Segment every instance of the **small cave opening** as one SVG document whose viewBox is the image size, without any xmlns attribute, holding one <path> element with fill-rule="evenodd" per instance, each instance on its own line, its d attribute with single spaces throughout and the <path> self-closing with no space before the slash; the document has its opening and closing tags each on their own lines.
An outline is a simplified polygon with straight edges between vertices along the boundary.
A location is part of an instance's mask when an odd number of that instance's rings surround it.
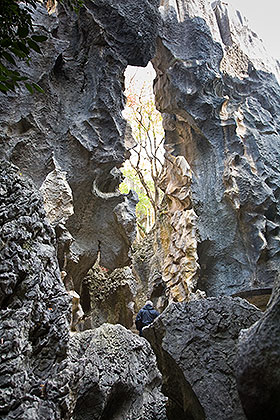
<svg viewBox="0 0 280 420">
<path fill-rule="evenodd" d="M 197 288 L 201 290 L 206 291 L 208 290 L 208 283 L 209 267 L 211 267 L 214 263 L 214 258 L 209 255 L 209 250 L 211 247 L 211 242 L 210 240 L 206 240 L 198 244 L 197 249 L 197 250 L 200 266 L 200 273 L 198 281 Z"/>
<path fill-rule="evenodd" d="M 73 420 L 91 420 L 95 418 L 99 418 L 102 408 L 103 400 L 103 396 L 99 389 L 97 384 L 96 384 L 90 388 L 85 395 L 80 396 L 78 399 L 73 412 Z"/>
<path fill-rule="evenodd" d="M 8 130 L 9 134 L 10 135 L 15 135 L 20 136 L 25 135 L 28 131 L 33 129 L 34 128 L 32 118 L 30 115 L 25 116 L 27 117 L 22 117 L 19 121 L 10 126 Z"/>
<path fill-rule="evenodd" d="M 117 420 L 121 416 L 124 418 L 127 411 L 132 400 L 133 394 L 133 390 L 129 388 L 126 384 L 116 383 L 111 390 L 110 396 L 99 420 Z"/>
<path fill-rule="evenodd" d="M 84 395 L 78 399 L 73 413 L 73 420 L 90 420 L 94 419 L 107 420 L 116 420 L 120 418 L 125 418 L 127 412 L 133 399 L 133 389 L 130 389 L 127 384 L 119 383 L 115 383 L 110 390 L 110 394 L 106 399 L 106 401 L 104 405 L 105 396 L 100 390 L 97 384 L 96 384 Z"/>
</svg>

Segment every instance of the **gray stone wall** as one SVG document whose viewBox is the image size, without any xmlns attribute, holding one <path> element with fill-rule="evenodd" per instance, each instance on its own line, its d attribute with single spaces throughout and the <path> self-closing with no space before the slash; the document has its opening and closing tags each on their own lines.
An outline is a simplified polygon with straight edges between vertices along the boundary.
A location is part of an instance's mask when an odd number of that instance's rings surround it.
<svg viewBox="0 0 280 420">
<path fill-rule="evenodd" d="M 278 65 L 266 59 L 261 41 L 248 27 L 237 12 L 231 12 L 224 3 L 216 1 L 212 9 L 209 2 L 181 1 L 163 1 L 161 8 L 163 23 L 157 45 L 157 52 L 153 62 L 156 71 L 155 90 L 157 107 L 163 113 L 166 136 L 165 149 L 176 156 L 185 156 L 192 172 L 192 183 L 191 187 L 192 207 L 196 215 L 197 251 L 200 269 L 197 287 L 211 296 L 228 295 L 245 290 L 271 287 L 279 272 L 279 168 L 280 156 L 279 85 L 276 78 Z"/>
</svg>

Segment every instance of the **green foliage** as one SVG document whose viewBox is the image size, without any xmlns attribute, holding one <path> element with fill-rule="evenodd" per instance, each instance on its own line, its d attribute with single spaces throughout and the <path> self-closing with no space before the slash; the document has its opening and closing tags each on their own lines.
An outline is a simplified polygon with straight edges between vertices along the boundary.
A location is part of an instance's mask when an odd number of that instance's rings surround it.
<svg viewBox="0 0 280 420">
<path fill-rule="evenodd" d="M 20 83 L 24 83 L 27 90 L 32 94 L 34 91 L 43 92 L 43 89 L 37 84 L 29 80 L 27 76 L 23 76 L 18 70 L 18 61 L 22 60 L 29 64 L 31 51 L 41 54 L 41 49 L 39 44 L 47 40 L 47 36 L 43 34 L 34 34 L 34 29 L 32 19 L 32 12 L 36 7 L 36 3 L 40 0 L 23 0 L 21 3 L 17 0 L 1 0 L 0 17 L 0 92 L 5 93 L 11 90 L 14 91 L 18 87 Z M 64 0 L 76 13 L 82 4 L 82 0 Z"/>
<path fill-rule="evenodd" d="M 60 0 L 61 2 L 62 3 L 67 4 L 69 8 L 77 13 L 79 13 L 80 8 L 83 6 L 83 0 Z"/>
<path fill-rule="evenodd" d="M 127 162 L 125 166 L 122 170 L 124 177 L 125 175 L 125 180 L 120 184 L 119 189 L 122 194 L 126 194 L 132 189 L 138 194 L 139 201 L 136 207 L 136 216 L 139 222 L 146 220 L 148 216 L 152 211 L 152 205 L 147 195 L 137 174 L 135 170 Z M 152 180 L 147 181 L 152 191 L 154 187 Z"/>
<path fill-rule="evenodd" d="M 18 87 L 20 82 L 24 82 L 26 87 L 32 94 L 34 90 L 43 91 L 36 83 L 27 83 L 28 77 L 22 75 L 18 72 L 17 65 L 18 60 L 25 60 L 28 64 L 31 50 L 41 53 L 39 43 L 44 42 L 48 36 L 33 34 L 32 17 L 31 18 L 32 9 L 36 9 L 36 0 L 25 0 L 23 4 L 15 0 L 1 0 L 0 23 L 0 91 L 4 93 L 10 90 L 14 90 Z"/>
<path fill-rule="evenodd" d="M 129 147 L 130 155 L 129 161 L 123 171 L 126 178 L 124 183 L 121 187 L 121 191 L 127 192 L 131 189 L 136 191 L 139 198 L 139 202 L 136 209 L 136 213 L 139 230 L 141 234 L 150 230 L 157 219 L 163 194 L 160 188 L 160 181 L 164 155 L 163 150 L 164 133 L 161 114 L 157 110 L 155 104 L 152 85 L 152 78 L 148 77 L 145 81 L 141 80 L 135 74 L 126 81 L 126 107 L 123 114 L 131 127 L 133 140 L 131 138 Z M 127 74 L 129 78 L 130 70 Z"/>
</svg>

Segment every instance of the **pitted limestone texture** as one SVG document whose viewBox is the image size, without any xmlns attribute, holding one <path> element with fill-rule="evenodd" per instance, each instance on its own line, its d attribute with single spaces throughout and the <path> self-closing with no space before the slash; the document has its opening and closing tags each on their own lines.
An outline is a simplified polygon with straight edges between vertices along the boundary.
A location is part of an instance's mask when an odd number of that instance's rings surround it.
<svg viewBox="0 0 280 420">
<path fill-rule="evenodd" d="M 98 264 L 96 264 L 89 272 L 83 281 L 81 295 L 81 302 L 85 315 L 82 321 L 78 327 L 81 331 L 98 327 L 105 323 L 120 324 L 129 329 L 133 323 L 133 301 L 136 294 L 136 281 L 130 267 L 117 269 L 110 273 L 103 267 Z"/>
<path fill-rule="evenodd" d="M 77 377 L 79 377 L 77 398 L 73 413 L 73 420 L 109 420 L 113 419 L 126 420 L 167 420 L 165 407 L 166 399 L 160 391 L 161 381 L 161 376 L 156 365 L 155 356 L 148 342 L 119 325 L 104 324 L 96 329 L 82 332 L 73 336 L 70 343 L 70 360 L 72 364 L 78 367 Z"/>
<path fill-rule="evenodd" d="M 246 420 L 238 395 L 235 377 L 236 359 L 236 347 L 240 330 L 260 319 L 261 311 L 239 298 L 221 297 L 202 299 L 190 302 L 171 303 L 166 309 L 143 333 L 150 343 L 157 357 L 159 367 L 163 376 L 163 391 L 169 398 L 169 418 L 189 419 L 202 420 L 222 420 L 227 419 Z"/>
<path fill-rule="evenodd" d="M 130 1 L 95 0 L 83 2 L 78 14 L 70 10 L 65 2 L 59 2 L 53 13 L 49 15 L 43 5 L 38 4 L 33 16 L 35 29 L 49 38 L 42 46 L 43 55 L 31 55 L 31 66 L 20 62 L 20 71 L 39 84 L 44 90 L 44 94 L 35 93 L 31 95 L 27 90 L 20 90 L 13 94 L 1 95 L 0 102 L 1 119 L 0 124 L 1 157 L 16 164 L 24 175 L 29 176 L 39 188 L 52 178 L 57 167 L 64 174 L 73 197 L 74 214 L 66 221 L 66 228 L 73 239 L 66 257 L 66 266 L 61 265 L 73 279 L 78 290 L 83 277 L 93 265 L 100 250 L 102 265 L 111 270 L 127 265 L 131 259 L 128 254 L 135 230 L 135 206 L 137 201 L 134 195 L 121 195 L 118 191 L 118 179 L 115 174 L 126 158 L 124 139 L 126 123 L 122 116 L 124 105 L 124 72 L 128 64 L 145 66 L 154 54 L 160 16 L 156 0 Z M 97 183 L 101 196 L 94 195 L 93 187 Z M 56 217 L 50 207 L 55 203 L 45 203 L 52 213 L 51 218 Z M 100 185 L 100 178 L 105 182 Z"/>
<path fill-rule="evenodd" d="M 201 267 L 197 272 L 197 287 L 211 296 L 232 295 L 242 291 L 271 288 L 279 273 L 279 191 L 280 134 L 279 105 L 280 90 L 277 81 L 277 63 L 271 59 L 267 64 L 265 57 L 260 55 L 264 48 L 261 42 L 245 23 L 243 27 L 241 14 L 230 12 L 225 2 L 215 1 L 212 9 L 208 1 L 181 0 L 175 1 L 161 1 L 161 11 L 163 23 L 157 43 L 157 53 L 152 61 L 157 73 L 154 87 L 157 107 L 162 112 L 166 137 L 165 144 L 166 152 L 176 157 L 184 156 L 191 170 L 191 183 L 190 187 L 191 207 L 196 216 L 193 220 L 196 241 L 197 263 Z"/>
<path fill-rule="evenodd" d="M 64 412 L 65 391 L 59 378 L 55 378 L 66 358 L 67 345 L 69 337 L 70 301 L 60 277 L 56 255 L 55 235 L 45 215 L 41 196 L 32 183 L 24 179 L 23 174 L 15 167 L 1 160 L 0 169 L 0 274 L 1 283 L 0 298 L 0 343 L 1 381 L 0 418 L 9 420 L 21 418 L 25 420 L 55 419 Z M 53 385 L 48 384 L 53 380 Z"/>
</svg>

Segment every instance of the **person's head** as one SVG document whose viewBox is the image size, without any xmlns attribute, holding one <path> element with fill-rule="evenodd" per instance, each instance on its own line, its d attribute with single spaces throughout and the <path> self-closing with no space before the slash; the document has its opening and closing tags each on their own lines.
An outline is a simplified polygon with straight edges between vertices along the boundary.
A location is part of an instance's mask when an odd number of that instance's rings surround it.
<svg viewBox="0 0 280 420">
<path fill-rule="evenodd" d="M 153 307 L 153 302 L 149 300 L 147 300 L 145 305 L 148 305 Z"/>
</svg>

